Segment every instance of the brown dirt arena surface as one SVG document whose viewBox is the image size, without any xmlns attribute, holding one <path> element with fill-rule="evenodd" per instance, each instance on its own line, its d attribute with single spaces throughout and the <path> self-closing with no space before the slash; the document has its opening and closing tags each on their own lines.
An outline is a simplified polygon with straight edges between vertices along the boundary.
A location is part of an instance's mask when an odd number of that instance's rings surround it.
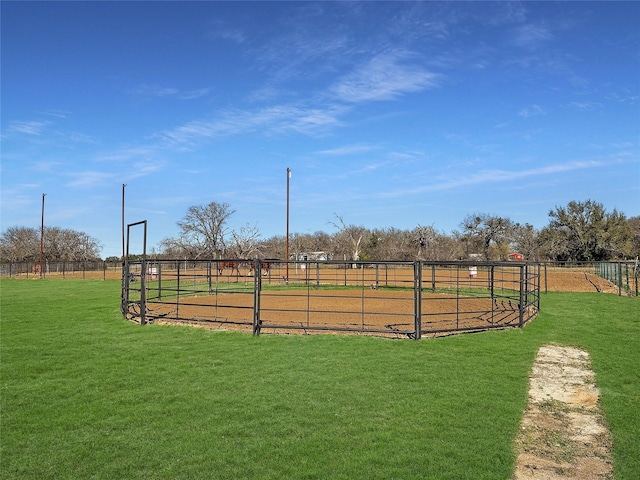
<svg viewBox="0 0 640 480">
<path fill-rule="evenodd" d="M 359 289 L 355 290 L 312 291 L 298 290 L 283 292 L 262 292 L 261 301 L 262 333 L 316 333 L 329 330 L 337 331 L 358 330 L 400 337 L 405 337 L 414 331 L 414 306 L 412 292 L 399 291 Z M 442 333 L 446 330 L 500 328 L 519 322 L 519 311 L 516 304 L 508 301 L 493 302 L 486 298 L 457 298 L 442 294 L 428 294 L 423 296 L 422 307 L 422 326 L 424 332 Z M 172 323 L 177 316 L 182 319 L 191 318 L 202 323 L 204 328 L 227 330 L 251 330 L 253 309 L 253 294 L 219 294 L 215 296 L 197 296 L 180 299 L 181 304 L 148 304 L 149 316 L 158 318 L 153 323 Z M 493 310 L 493 318 L 488 314 Z"/>
<path fill-rule="evenodd" d="M 554 269 L 547 272 L 546 280 L 545 282 L 544 272 L 541 273 L 541 290 L 544 291 L 546 286 L 548 291 L 555 292 L 597 292 L 618 294 L 618 287 L 610 281 L 591 273 L 581 271 L 571 270 Z"/>
<path fill-rule="evenodd" d="M 546 277 L 543 269 L 541 269 L 541 290 L 573 292 L 600 292 L 618 294 L 618 288 L 610 281 L 578 268 L 574 269 L 554 267 L 548 267 Z M 110 268 L 105 271 L 46 272 L 45 277 L 53 279 L 60 278 L 73 279 L 120 280 L 122 273 L 120 268 Z M 379 273 L 377 280 L 382 283 L 386 280 L 395 281 L 412 281 L 411 272 L 399 270 L 388 274 Z M 335 274 L 328 278 L 323 277 L 322 281 L 334 281 L 337 285 L 343 280 L 344 274 L 342 270 L 336 270 Z M 347 271 L 346 281 L 362 280 L 361 270 Z M 376 280 L 374 272 L 370 270 L 365 273 L 364 280 L 365 284 L 373 284 Z M 12 277 L 19 278 L 40 279 L 39 274 L 30 273 L 28 276 L 24 274 Z M 486 278 L 486 272 L 479 271 L 479 279 Z M 300 271 L 296 272 L 292 268 L 292 275 L 301 275 Z M 246 276 L 243 271 L 239 278 Z M 313 272 L 308 275 L 313 280 Z M 428 284 L 428 274 L 424 281 Z"/>
<path fill-rule="evenodd" d="M 410 335 L 414 329 L 412 291 L 382 288 L 386 285 L 407 287 L 413 284 L 413 270 L 405 267 L 387 271 L 382 269 L 326 269 L 302 271 L 290 269 L 291 282 L 318 284 L 358 284 L 367 286 L 359 289 L 341 290 L 306 289 L 281 291 L 264 289 L 260 297 L 261 329 L 262 333 L 317 333 L 329 330 L 348 332 L 353 330 L 400 337 Z M 422 319 L 423 335 L 438 335 L 451 330 L 498 328 L 516 325 L 519 320 L 517 301 L 494 301 L 484 298 L 469 298 L 425 293 L 422 303 Z M 215 295 L 181 297 L 179 306 L 171 302 L 164 304 L 148 303 L 149 314 L 155 323 L 166 323 L 178 320 L 193 319 L 190 323 L 212 329 L 252 331 L 253 293 L 219 293 Z M 617 287 L 607 280 L 583 271 L 556 268 L 547 270 L 547 274 L 541 269 L 540 290 L 558 291 L 617 293 Z M 449 285 L 486 288 L 489 283 L 487 270 L 479 270 L 477 277 L 471 278 L 465 274 L 457 277 L 455 270 L 423 270 L 423 287 L 429 288 L 433 277 L 438 286 Z M 216 277 L 216 282 L 225 281 L 230 285 L 252 285 L 253 277 L 240 268 L 240 272 Z M 496 273 L 495 283 L 509 289 L 516 288 L 519 277 L 518 270 Z M 282 284 L 279 271 L 272 271 L 263 278 L 263 284 Z"/>
<path fill-rule="evenodd" d="M 540 348 L 532 370 L 529 393 L 529 404 L 523 418 L 516 443 L 517 457 L 513 480 L 600 480 L 613 478 L 611 458 L 611 436 L 604 422 L 599 403 L 599 394 L 587 352 L 571 347 L 548 345 Z"/>
</svg>

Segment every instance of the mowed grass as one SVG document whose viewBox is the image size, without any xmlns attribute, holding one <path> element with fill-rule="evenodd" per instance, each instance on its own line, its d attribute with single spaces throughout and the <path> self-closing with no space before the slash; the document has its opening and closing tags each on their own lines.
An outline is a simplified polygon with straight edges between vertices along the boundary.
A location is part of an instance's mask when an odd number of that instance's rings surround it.
<svg viewBox="0 0 640 480">
<path fill-rule="evenodd" d="M 1 280 L 0 363 L 1 372 L 0 477 L 4 479 L 183 479 L 286 479 L 510 479 L 515 459 L 513 444 L 527 399 L 528 375 L 538 347 L 549 342 L 583 347 L 591 353 L 607 421 L 613 433 L 616 479 L 635 479 L 640 468 L 640 303 L 637 299 L 601 294 L 547 294 L 542 296 L 542 313 L 527 328 L 417 341 L 338 335 L 294 336 L 215 332 L 186 327 L 139 326 L 125 321 L 119 313 L 120 282 L 81 280 Z"/>
</svg>

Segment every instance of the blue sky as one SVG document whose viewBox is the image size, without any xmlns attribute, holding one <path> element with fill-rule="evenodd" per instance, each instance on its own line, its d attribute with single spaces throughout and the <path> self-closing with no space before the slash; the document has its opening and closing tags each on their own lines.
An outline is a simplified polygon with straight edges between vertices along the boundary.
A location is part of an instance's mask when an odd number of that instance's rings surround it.
<svg viewBox="0 0 640 480">
<path fill-rule="evenodd" d="M 121 191 L 126 182 L 126 222 L 149 220 L 149 246 L 180 233 L 176 224 L 191 206 L 226 201 L 235 211 L 229 227 L 256 226 L 264 238 L 286 233 L 286 168 L 290 166 L 290 231 L 299 233 L 332 232 L 336 213 L 349 224 L 406 229 L 430 225 L 448 234 L 469 214 L 477 212 L 503 216 L 541 228 L 549 222 L 548 210 L 575 201 L 594 200 L 631 217 L 640 213 L 640 2 L 411 3 L 407 2 L 2 2 L 1 134 L 1 226 L 40 227 L 42 193 L 46 193 L 45 224 L 86 232 L 103 243 L 103 257 L 121 253 Z"/>
</svg>

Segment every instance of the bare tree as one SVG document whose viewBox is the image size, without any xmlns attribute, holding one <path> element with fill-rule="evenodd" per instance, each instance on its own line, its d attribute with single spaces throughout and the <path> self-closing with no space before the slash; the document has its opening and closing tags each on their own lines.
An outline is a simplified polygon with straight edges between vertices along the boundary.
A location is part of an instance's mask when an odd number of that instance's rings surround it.
<svg viewBox="0 0 640 480">
<path fill-rule="evenodd" d="M 57 227 L 45 228 L 44 239 L 44 247 L 45 259 L 53 261 L 61 260 L 64 261 L 82 261 L 93 260 L 99 257 L 99 253 L 102 247 L 98 240 L 83 232 Z"/>
<path fill-rule="evenodd" d="M 73 261 L 98 259 L 102 246 L 98 240 L 83 232 L 53 226 L 44 228 L 44 258 L 48 261 Z M 36 261 L 39 257 L 41 233 L 39 229 L 22 227 L 11 227 L 4 232 L 0 238 L 1 255 L 3 259 L 13 261 Z"/>
<path fill-rule="evenodd" d="M 40 237 L 40 233 L 38 229 L 25 227 L 9 227 L 4 231 L 0 237 L 0 256 L 3 261 L 20 262 L 29 261 L 33 261 L 38 257 Z"/>
<path fill-rule="evenodd" d="M 532 261 L 536 261 L 539 259 L 540 251 L 540 241 L 539 232 L 532 225 L 528 224 L 523 225 L 517 224 L 514 227 L 514 235 L 513 239 L 515 248 L 517 252 L 522 254 L 526 260 Z"/>
<path fill-rule="evenodd" d="M 339 223 L 329 222 L 328 223 L 338 229 L 338 233 L 335 235 L 338 241 L 345 239 L 347 240 L 350 247 L 350 256 L 352 261 L 356 261 L 360 260 L 360 255 L 362 247 L 362 241 L 367 231 L 364 227 L 352 225 L 347 226 L 342 217 L 334 213 Z"/>
<path fill-rule="evenodd" d="M 226 203 L 212 202 L 205 206 L 190 206 L 183 220 L 176 223 L 181 229 L 179 240 L 171 243 L 185 251 L 195 254 L 194 258 L 201 257 L 216 258 L 225 254 L 227 230 L 226 223 L 229 218 L 235 211 Z"/>
<path fill-rule="evenodd" d="M 259 248 L 264 258 L 275 259 L 282 259 L 285 257 L 286 245 L 286 238 L 283 234 L 279 236 L 274 236 L 260 241 L 260 245 Z"/>
<path fill-rule="evenodd" d="M 252 227 L 247 224 L 238 231 L 234 230 L 231 231 L 231 239 L 229 243 L 229 251 L 234 258 L 243 259 L 247 259 L 257 257 L 260 252 L 260 246 L 259 242 L 260 234 L 256 225 Z"/>
<path fill-rule="evenodd" d="M 390 228 L 376 229 L 369 234 L 369 239 L 363 249 L 367 259 L 378 260 L 414 260 L 415 252 L 412 244 L 411 233 L 391 227 Z"/>
<path fill-rule="evenodd" d="M 427 227 L 419 225 L 411 232 L 418 249 L 416 257 L 419 260 L 431 260 L 435 259 L 435 248 L 437 237 L 437 233 L 432 225 Z"/>
<path fill-rule="evenodd" d="M 508 251 L 508 246 L 511 241 L 513 229 L 513 223 L 510 219 L 491 215 L 483 213 L 481 214 L 476 214 L 467 215 L 461 224 L 463 230 L 461 238 L 473 250 L 479 249 L 482 253 L 486 261 L 492 258 L 491 252 L 497 253 L 502 258 Z M 495 245 L 492 250 L 492 245 Z"/>
</svg>

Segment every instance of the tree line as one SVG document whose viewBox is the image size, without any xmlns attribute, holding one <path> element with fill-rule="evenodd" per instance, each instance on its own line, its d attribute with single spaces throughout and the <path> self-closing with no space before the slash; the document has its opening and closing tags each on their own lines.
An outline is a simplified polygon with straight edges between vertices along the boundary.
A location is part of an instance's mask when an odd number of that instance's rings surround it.
<svg viewBox="0 0 640 480">
<path fill-rule="evenodd" d="M 340 215 L 334 213 L 335 221 L 328 222 L 331 232 L 319 231 L 312 234 L 292 233 L 289 237 L 289 258 L 294 259 L 312 252 L 323 252 L 329 259 L 355 261 L 406 260 L 434 260 L 451 261 L 471 258 L 490 261 L 505 261 L 513 253 L 520 253 L 527 261 L 603 261 L 621 259 L 636 259 L 640 254 L 640 217 L 629 218 L 616 210 L 608 212 L 601 203 L 589 200 L 582 202 L 573 201 L 549 211 L 549 223 L 541 229 L 515 222 L 509 218 L 483 213 L 468 214 L 461 222 L 458 229 L 448 234 L 438 230 L 432 225 L 418 225 L 409 231 L 392 228 L 371 229 L 349 223 Z M 183 218 L 177 222 L 180 234 L 162 240 L 151 252 L 157 258 L 202 259 L 239 258 L 286 259 L 287 241 L 284 235 L 262 238 L 257 227 L 248 225 L 235 229 L 229 228 L 229 219 L 235 212 L 228 203 L 211 202 L 207 205 L 191 206 Z M 44 255 L 47 261 L 99 260 L 100 242 L 84 233 L 50 226 L 44 233 Z M 0 256 L 3 262 L 38 262 L 40 251 L 40 230 L 24 227 L 11 227 L 0 235 Z M 117 261 L 119 257 L 106 259 Z"/>
<path fill-rule="evenodd" d="M 460 229 L 448 234 L 430 226 L 418 225 L 410 231 L 393 228 L 371 229 L 346 222 L 342 216 L 334 214 L 336 220 L 328 223 L 332 232 L 318 231 L 312 234 L 293 233 L 289 237 L 289 258 L 294 259 L 305 253 L 324 252 L 331 259 L 352 261 L 405 260 L 457 260 L 473 258 L 503 261 L 508 259 L 511 253 L 520 253 L 528 261 L 600 261 L 635 258 L 640 254 L 640 216 L 627 219 L 624 214 L 615 210 L 607 212 L 603 205 L 592 200 L 581 202 L 572 201 L 566 206 L 549 210 L 549 224 L 539 230 L 528 224 L 522 225 L 507 218 L 484 213 L 475 213 L 466 216 L 460 224 Z M 261 258 L 286 259 L 286 236 L 278 236 L 262 239 L 256 227 L 245 226 L 239 230 L 227 229 L 228 219 L 235 212 L 228 204 L 213 202 L 207 205 L 190 207 L 184 218 L 177 223 L 181 233 L 175 238 L 166 238 L 161 241 L 158 256 L 168 258 Z"/>
<path fill-rule="evenodd" d="M 45 227 L 43 233 L 41 229 L 25 227 L 8 227 L 0 236 L 0 261 L 5 262 L 29 262 L 34 263 L 39 262 L 40 258 L 42 239 L 42 247 L 43 261 L 87 261 L 100 260 L 100 254 L 102 247 L 100 241 L 83 232 L 57 227 Z"/>
</svg>

